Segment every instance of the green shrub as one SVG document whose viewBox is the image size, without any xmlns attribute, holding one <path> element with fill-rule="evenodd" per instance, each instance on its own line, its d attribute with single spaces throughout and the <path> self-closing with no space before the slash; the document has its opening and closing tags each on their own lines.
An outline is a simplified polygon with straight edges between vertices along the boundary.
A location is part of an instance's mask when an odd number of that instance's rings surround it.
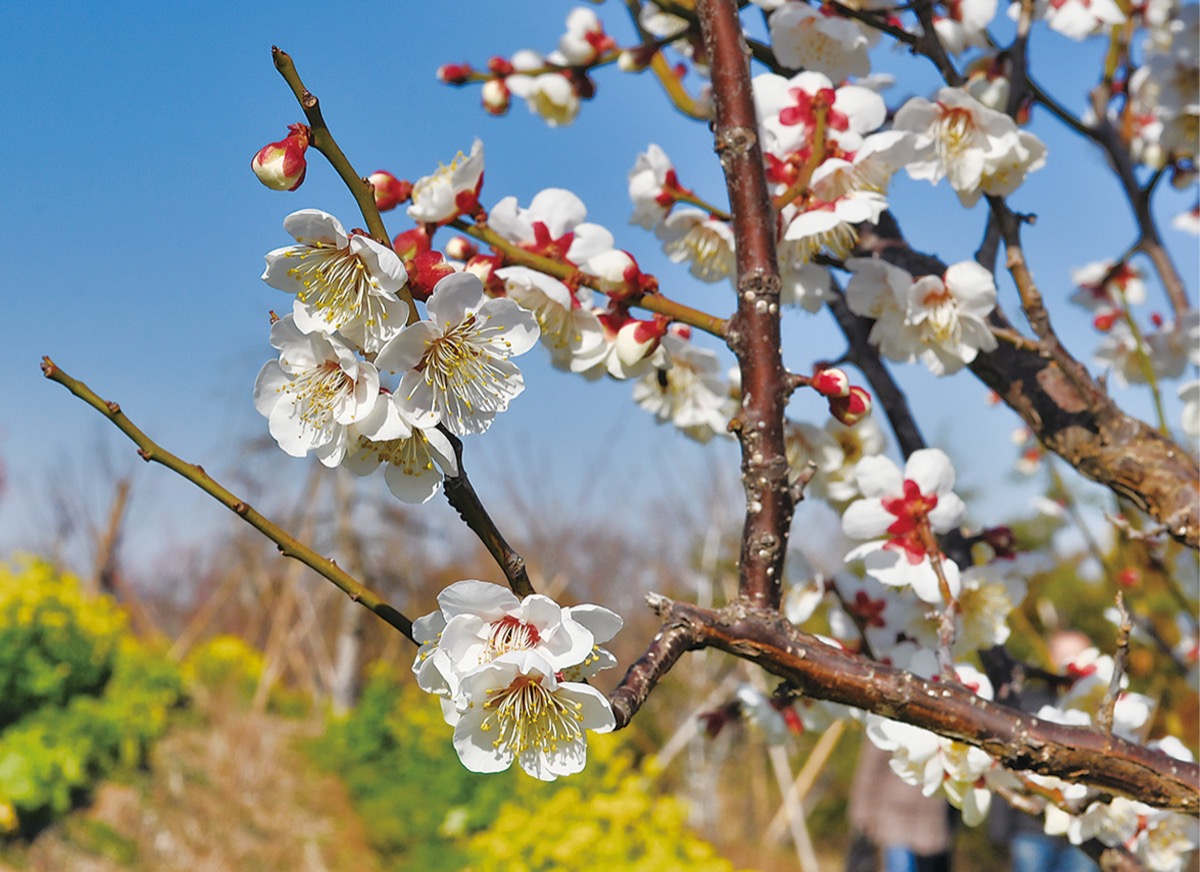
<svg viewBox="0 0 1200 872">
<path fill-rule="evenodd" d="M 470 772 L 459 763 L 436 699 L 378 670 L 367 683 L 361 702 L 348 718 L 333 723 L 314 751 L 320 762 L 343 777 L 374 847 L 398 869 L 419 868 L 428 872 L 508 870 L 663 870 L 686 869 L 701 872 L 729 872 L 733 867 L 686 827 L 684 804 L 657 791 L 654 777 L 636 767 L 622 735 L 589 736 L 589 764 L 583 773 L 547 785 L 514 771 L 487 776 Z"/>
<path fill-rule="evenodd" d="M 107 597 L 86 597 L 73 577 L 59 573 L 42 561 L 29 561 L 15 567 L 0 567 L 0 687 L 11 688 L 23 707 L 10 713 L 11 705 L 0 709 L 10 714 L 0 728 L 0 833 L 33 833 L 70 809 L 101 778 L 118 768 L 144 765 L 154 741 L 165 731 L 169 712 L 183 700 L 182 676 L 162 653 L 145 647 L 127 634 L 122 613 Z"/>
</svg>

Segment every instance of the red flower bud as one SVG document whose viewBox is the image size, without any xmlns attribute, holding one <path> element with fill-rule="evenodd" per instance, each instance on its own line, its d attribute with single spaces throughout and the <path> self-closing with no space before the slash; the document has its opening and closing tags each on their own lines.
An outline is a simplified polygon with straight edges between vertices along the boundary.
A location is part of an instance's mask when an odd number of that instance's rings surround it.
<svg viewBox="0 0 1200 872">
<path fill-rule="evenodd" d="M 400 180 L 390 173 L 384 170 L 377 170 L 367 177 L 374 188 L 374 197 L 377 208 L 382 212 L 393 209 L 410 198 L 413 187 L 412 183 L 406 180 Z"/>
<path fill-rule="evenodd" d="M 308 146 L 311 132 L 307 126 L 300 124 L 293 124 L 288 127 L 290 132 L 286 139 L 266 145 L 257 152 L 251 162 L 252 169 L 262 184 L 273 190 L 295 190 L 303 183 L 307 166 L 304 154 Z"/>
<path fill-rule="evenodd" d="M 427 300 L 437 282 L 456 271 L 446 262 L 441 252 L 427 251 L 416 255 L 411 261 L 406 262 L 409 279 L 409 289 L 414 299 L 421 301 Z"/>
<path fill-rule="evenodd" d="M 1137 586 L 1141 580 L 1141 571 L 1135 567 L 1126 567 L 1117 574 L 1116 579 L 1120 586 L 1126 588 L 1132 588 Z"/>
<path fill-rule="evenodd" d="M 811 386 L 821 394 L 828 397 L 847 397 L 850 392 L 850 385 L 848 377 L 843 370 L 834 367 L 820 368 L 815 372 L 810 382 Z"/>
<path fill-rule="evenodd" d="M 418 255 L 431 250 L 431 240 L 429 235 L 422 226 L 418 226 L 397 235 L 393 241 L 393 250 L 404 261 L 413 259 Z"/>
<path fill-rule="evenodd" d="M 447 242 L 444 249 L 447 257 L 457 260 L 466 262 L 478 254 L 478 246 L 468 238 L 461 236 L 456 236 Z"/>
<path fill-rule="evenodd" d="M 870 394 L 863 388 L 856 386 L 850 386 L 848 394 L 844 397 L 828 397 L 830 413 L 840 422 L 851 427 L 871 412 L 872 402 Z"/>
<path fill-rule="evenodd" d="M 498 56 L 494 56 L 487 61 L 487 67 L 490 72 L 497 76 L 506 76 L 510 75 L 514 72 L 514 68 L 512 64 L 508 59 Z"/>
<path fill-rule="evenodd" d="M 460 85 L 465 84 L 474 72 L 473 68 L 467 63 L 461 64 L 446 64 L 439 67 L 437 71 L 437 76 L 439 80 L 447 84 Z"/>
</svg>

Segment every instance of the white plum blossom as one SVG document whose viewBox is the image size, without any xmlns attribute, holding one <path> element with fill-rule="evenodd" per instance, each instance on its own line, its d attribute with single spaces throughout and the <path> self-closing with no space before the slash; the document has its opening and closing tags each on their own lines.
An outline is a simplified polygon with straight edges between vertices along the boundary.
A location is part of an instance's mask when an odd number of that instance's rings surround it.
<svg viewBox="0 0 1200 872">
<path fill-rule="evenodd" d="M 439 609 L 413 622 L 413 635 L 420 646 L 413 670 L 421 688 L 442 698 L 444 719 L 455 728 L 454 745 L 464 766 L 479 773 L 507 770 L 515 760 L 531 776 L 547 781 L 582 770 L 586 758 L 585 730 L 605 732 L 614 728 L 612 709 L 603 695 L 579 681 L 616 662 L 600 646 L 621 628 L 621 619 L 609 610 L 588 604 L 564 609 L 547 597 L 535 594 L 519 599 L 504 587 L 476 580 L 464 580 L 448 586 L 438 596 Z"/>
<path fill-rule="evenodd" d="M 436 172 L 420 179 L 414 184 L 411 196 L 411 204 L 407 210 L 408 216 L 419 223 L 445 223 L 465 212 L 476 208 L 484 170 L 484 151 L 482 141 L 475 138 L 470 154 L 465 157 L 460 150 L 449 165 L 440 165 Z"/>
<path fill-rule="evenodd" d="M 570 12 L 566 20 L 566 32 L 558 41 L 558 52 L 567 64 L 577 66 L 593 64 L 604 52 L 616 47 L 614 41 L 605 32 L 602 23 L 594 11 L 585 7 L 577 7 Z"/>
<path fill-rule="evenodd" d="M 583 202 L 570 190 L 549 187 L 535 195 L 528 207 L 520 207 L 516 197 L 505 197 L 496 204 L 489 213 L 489 227 L 524 250 L 557 260 L 581 265 L 590 258 L 612 249 L 614 242 L 611 232 L 599 224 L 586 222 L 587 209 Z"/>
<path fill-rule="evenodd" d="M 385 463 L 384 478 L 391 493 L 399 500 L 409 503 L 425 503 L 437 492 L 443 480 L 443 471 L 450 476 L 458 476 L 457 462 L 453 447 L 446 436 L 434 426 L 423 427 L 407 408 L 396 402 L 393 395 L 383 394 L 377 405 L 387 408 L 404 423 L 403 431 L 392 435 L 375 434 L 374 438 L 359 434 L 353 424 L 351 428 L 352 438 L 342 465 L 357 475 L 367 475 Z"/>
<path fill-rule="evenodd" d="M 527 650 L 504 655 L 462 677 L 463 709 L 445 713 L 454 726 L 454 747 L 465 768 L 482 773 L 505 771 L 515 761 L 529 775 L 545 782 L 582 771 L 586 763 L 586 731 L 605 733 L 614 729 L 615 719 L 609 702 L 599 691 L 584 683 L 559 681 L 552 666 L 536 652 Z"/>
<path fill-rule="evenodd" d="M 847 560 L 864 560 L 867 574 L 886 584 L 898 587 L 911 587 L 923 601 L 936 604 L 943 601 L 940 584 L 931 562 L 934 553 L 938 558 L 951 595 L 957 597 L 960 587 L 958 567 L 954 562 L 929 547 L 932 534 L 948 532 L 959 524 L 965 514 L 965 504 L 953 491 L 955 472 L 947 455 L 939 449 L 921 449 L 910 454 L 903 472 L 894 462 L 883 456 L 868 457 L 859 462 L 854 475 L 864 497 L 849 505 L 843 516 L 843 530 L 850 538 L 875 540 L 886 535 L 886 541 L 871 541 L 847 554 Z"/>
<path fill-rule="evenodd" d="M 526 267 L 514 266 L 497 269 L 495 275 L 504 282 L 507 297 L 535 315 L 540 329 L 540 339 L 551 353 L 551 362 L 556 368 L 576 372 L 585 372 L 592 369 L 604 359 L 608 351 L 603 327 L 592 309 L 592 292 L 584 287 L 573 293 L 568 287 L 556 278 Z"/>
<path fill-rule="evenodd" d="M 1186 435 L 1195 439 L 1200 438 L 1200 380 L 1191 380 L 1180 385 L 1178 389 L 1178 396 L 1183 405 L 1180 414 L 1181 428 Z"/>
<path fill-rule="evenodd" d="M 685 208 L 676 210 L 657 226 L 656 233 L 663 244 L 664 253 L 675 263 L 688 262 L 691 274 L 702 281 L 715 282 L 732 277 L 736 269 L 733 231 L 728 222 L 695 208 Z"/>
<path fill-rule="evenodd" d="M 906 168 L 913 179 L 927 179 L 935 184 L 946 177 L 964 205 L 973 206 L 981 194 L 1007 195 L 1017 188 L 1026 174 L 1041 167 L 1045 157 L 1045 147 L 1031 134 L 1020 130 L 1009 116 L 986 107 L 962 89 L 945 87 L 938 91 L 936 103 L 917 96 L 911 99 L 895 114 L 894 129 L 914 133 L 916 157 Z"/>
<path fill-rule="evenodd" d="M 950 0 L 945 5 L 947 15 L 934 18 L 934 29 L 943 45 L 952 53 L 959 54 L 969 48 L 987 48 L 989 44 L 987 28 L 995 16 L 997 9 L 997 0 Z"/>
<path fill-rule="evenodd" d="M 819 111 L 825 112 L 826 153 L 853 153 L 861 146 L 864 136 L 880 127 L 887 118 L 887 108 L 881 96 L 876 92 L 860 85 L 835 86 L 829 77 L 819 72 L 807 70 L 789 78 L 770 73 L 760 74 L 753 79 L 752 85 L 756 107 L 765 136 L 764 148 L 779 159 L 784 159 L 791 153 L 810 148 L 817 125 Z"/>
<path fill-rule="evenodd" d="M 1050 28 L 1071 39 L 1082 40 L 1090 36 L 1102 33 L 1114 25 L 1122 24 L 1126 19 L 1118 4 L 1112 0 L 1036 0 L 1034 7 L 1034 18 L 1045 20 Z M 1009 16 L 1015 20 L 1020 16 L 1021 3 L 1016 2 L 1009 6 Z"/>
<path fill-rule="evenodd" d="M 1142 334 L 1143 343 L 1142 350 L 1148 358 L 1156 379 L 1171 379 L 1180 377 L 1189 365 L 1200 365 L 1200 311 L 1190 309 L 1179 320 L 1163 323 L 1155 329 Z M 1138 340 L 1124 321 L 1117 321 L 1104 337 L 1095 352 L 1095 359 L 1098 364 L 1111 372 L 1114 380 L 1121 385 L 1144 383 L 1146 378 Z"/>
<path fill-rule="evenodd" d="M 349 235 L 335 217 L 320 210 L 306 209 L 290 214 L 284 221 L 284 228 L 299 244 L 274 250 L 267 254 L 263 281 L 272 287 L 296 295 L 292 314 L 301 332 L 338 333 L 368 353 L 377 352 L 384 342 L 405 326 L 410 308 L 398 295 L 408 278 L 403 265 L 392 250 L 361 233 Z"/>
<path fill-rule="evenodd" d="M 672 162 L 660 146 L 651 143 L 644 152 L 638 155 L 634 166 L 628 174 L 628 194 L 635 208 L 629 222 L 651 230 L 664 219 L 676 200 L 671 192 L 680 190 Z"/>
<path fill-rule="evenodd" d="M 964 823 L 968 826 L 976 826 L 986 818 L 990 805 L 991 791 L 986 785 L 986 778 L 998 764 L 981 749 L 945 738 L 918 727 L 870 714 L 866 717 L 866 733 L 869 740 L 882 750 L 892 753 L 891 768 L 903 781 L 920 787 L 925 796 L 944 795 L 951 805 L 961 810 Z M 986 677 L 970 666 L 956 664 L 955 669 L 958 679 L 982 698 L 992 699 L 992 688 Z"/>
<path fill-rule="evenodd" d="M 1071 271 L 1071 280 L 1078 290 L 1070 296 L 1070 301 L 1092 312 L 1104 312 L 1123 309 L 1132 304 L 1139 304 L 1145 301 L 1146 290 L 1142 272 L 1126 261 L 1118 265 L 1113 260 L 1100 260 Z"/>
<path fill-rule="evenodd" d="M 850 259 L 846 265 L 856 274 L 847 288 L 847 304 L 854 313 L 877 320 L 869 338 L 890 359 L 905 361 L 917 354 L 934 375 L 952 374 L 974 360 L 980 351 L 992 351 L 998 346 L 985 320 L 996 305 L 996 288 L 991 273 L 971 260 L 949 266 L 944 276 L 928 275 L 915 280 L 903 270 L 873 259 Z"/>
<path fill-rule="evenodd" d="M 638 405 L 655 415 L 659 423 L 671 422 L 685 434 L 702 443 L 708 442 L 714 435 L 728 436 L 727 426 L 735 410 L 717 355 L 709 349 L 702 348 L 673 333 L 668 333 L 661 342 L 669 364 L 641 377 L 634 387 L 633 398 Z"/>
<path fill-rule="evenodd" d="M 547 65 L 556 63 L 556 52 L 545 58 L 530 50 L 522 50 L 513 55 L 512 64 L 516 72 L 505 79 L 510 92 L 524 99 L 532 112 L 540 116 L 552 127 L 563 126 L 571 123 L 579 112 L 581 101 L 570 78 L 563 73 L 555 71 L 543 71 Z"/>
<path fill-rule="evenodd" d="M 839 159 L 827 159 L 812 174 L 809 198 L 798 207 L 788 206 L 783 210 L 782 217 L 786 224 L 782 239 L 786 242 L 797 243 L 797 259 L 806 260 L 824 248 L 837 258 L 845 258 L 858 240 L 856 225 L 865 222 L 876 222 L 887 207 L 887 201 L 880 193 L 870 190 L 846 190 L 841 170 L 852 165 Z"/>
<path fill-rule="evenodd" d="M 380 392 L 379 374 L 372 364 L 358 358 L 354 350 L 336 335 L 302 332 L 295 324 L 291 315 L 271 325 L 271 344 L 280 351 L 279 359 L 264 365 L 255 381 L 254 398 L 257 410 L 268 419 L 270 433 L 287 454 L 300 458 L 313 451 L 325 466 L 337 466 L 344 457 L 348 442 L 347 427 L 357 423 L 363 432 L 388 437 L 404 427 L 381 409 L 376 413 Z"/>
<path fill-rule="evenodd" d="M 419 657 L 414 667 L 420 686 L 428 692 L 455 696 L 459 678 L 480 666 L 513 651 L 534 651 L 557 672 L 582 664 L 592 655 L 598 643 L 606 641 L 620 629 L 621 621 L 614 613 L 596 606 L 577 607 L 577 612 L 561 607 L 550 598 L 537 593 L 520 599 L 505 587 L 477 580 L 463 580 L 446 587 L 438 596 L 439 611 L 425 617 L 421 628 L 422 638 L 437 635 L 436 647 L 445 657 Z M 578 619 L 579 614 L 603 632 L 600 639 Z"/>
<path fill-rule="evenodd" d="M 1174 229 L 1195 235 L 1200 235 L 1200 204 L 1192 208 L 1178 214 L 1172 218 L 1171 225 Z"/>
<path fill-rule="evenodd" d="M 962 589 L 958 597 L 958 609 L 955 618 L 958 629 L 955 638 L 956 648 L 965 652 L 988 648 L 1006 643 L 1011 632 L 1008 622 L 1008 616 L 1020 606 L 1027 592 L 1026 578 L 1030 573 L 1048 568 L 1044 556 L 1024 554 L 1013 557 L 999 557 L 985 564 L 968 567 L 961 574 Z"/>
<path fill-rule="evenodd" d="M 828 302 L 836 298 L 832 286 L 832 277 L 825 267 L 804 261 L 806 246 L 801 242 L 782 242 L 777 247 L 781 282 L 780 301 L 781 305 L 796 305 L 810 312 L 817 312 Z"/>
<path fill-rule="evenodd" d="M 934 375 L 950 374 L 974 360 L 979 351 L 993 351 L 998 345 L 988 326 L 985 318 L 995 308 L 996 290 L 992 273 L 972 260 L 951 265 L 943 276 L 924 276 L 916 280 L 909 289 L 905 322 L 915 330 L 923 350 L 918 355 Z"/>
<path fill-rule="evenodd" d="M 379 369 L 405 373 L 396 392 L 397 399 L 416 415 L 432 417 L 457 435 L 486 432 L 495 417 L 524 389 L 523 376 L 509 358 L 527 352 L 537 340 L 539 332 L 535 317 L 511 300 L 486 298 L 479 278 L 471 272 L 452 273 L 438 281 L 426 305 L 429 318 L 408 326 L 380 351 L 375 361 Z"/>
<path fill-rule="evenodd" d="M 870 72 L 867 38 L 855 24 L 845 18 L 825 15 L 817 9 L 804 2 L 786 2 L 770 14 L 769 23 L 772 48 L 779 63 L 790 69 L 809 69 L 826 75 L 834 81 L 841 81 L 850 76 L 863 76 Z"/>
</svg>

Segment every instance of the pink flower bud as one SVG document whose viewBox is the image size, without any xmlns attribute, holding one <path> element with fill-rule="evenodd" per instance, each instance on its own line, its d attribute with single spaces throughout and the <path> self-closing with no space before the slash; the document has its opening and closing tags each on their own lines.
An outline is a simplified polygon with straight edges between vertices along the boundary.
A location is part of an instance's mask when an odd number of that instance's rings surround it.
<svg viewBox="0 0 1200 872">
<path fill-rule="evenodd" d="M 853 426 L 871 412 L 872 400 L 870 394 L 863 388 L 856 386 L 851 386 L 847 395 L 843 397 L 828 397 L 830 414 L 845 426 Z"/>
<path fill-rule="evenodd" d="M 481 89 L 481 100 L 483 108 L 491 115 L 503 115 L 510 109 L 511 95 L 508 87 L 503 79 L 493 79 L 484 83 Z"/>
<path fill-rule="evenodd" d="M 460 64 L 446 64 L 439 67 L 437 71 L 437 76 L 439 80 L 447 84 L 460 85 L 465 84 L 474 72 L 473 68 L 467 63 Z"/>
<path fill-rule="evenodd" d="M 396 208 L 399 204 L 408 201 L 411 196 L 413 184 L 406 180 L 400 180 L 390 173 L 384 170 L 377 170 L 367 177 L 374 188 L 374 197 L 377 208 L 382 212 Z"/>
<path fill-rule="evenodd" d="M 666 332 L 669 324 L 668 320 L 662 316 L 656 316 L 653 321 L 630 319 L 618 331 L 614 346 L 615 353 L 623 366 L 630 369 L 654 353 Z"/>
<path fill-rule="evenodd" d="M 293 124 L 289 126 L 289 135 L 283 140 L 266 145 L 257 152 L 251 162 L 252 169 L 260 181 L 267 187 L 273 190 L 296 190 L 302 183 L 305 177 L 307 164 L 304 154 L 308 146 L 311 132 L 307 126 L 300 124 Z"/>
<path fill-rule="evenodd" d="M 829 397 L 847 397 L 850 392 L 850 385 L 848 377 L 843 370 L 833 367 L 828 367 L 817 370 L 812 377 L 810 383 L 813 388 L 823 395 Z"/>
<path fill-rule="evenodd" d="M 478 252 L 478 246 L 468 238 L 461 236 L 456 236 L 447 242 L 444 249 L 446 256 L 459 261 L 467 261 L 474 257 Z"/>
<path fill-rule="evenodd" d="M 410 292 L 415 300 L 423 301 L 428 299 L 438 281 L 456 271 L 451 265 L 446 262 L 441 252 L 427 251 L 416 255 L 411 261 L 405 263 L 408 274 Z"/>
</svg>

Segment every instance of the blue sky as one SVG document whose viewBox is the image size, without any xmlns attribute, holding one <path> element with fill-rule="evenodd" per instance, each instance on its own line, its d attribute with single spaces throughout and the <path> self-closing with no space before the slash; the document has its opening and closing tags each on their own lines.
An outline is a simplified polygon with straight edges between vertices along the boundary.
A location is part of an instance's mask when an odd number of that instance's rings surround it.
<svg viewBox="0 0 1200 872">
<path fill-rule="evenodd" d="M 315 153 L 306 184 L 295 194 L 272 193 L 255 182 L 247 163 L 258 147 L 281 136 L 302 115 L 269 60 L 272 43 L 290 52 L 347 155 L 363 173 L 382 167 L 414 180 L 482 137 L 487 148 L 485 203 L 513 194 L 524 204 L 543 187 L 570 187 L 675 298 L 721 313 L 734 305 L 728 286 L 701 285 L 664 261 L 652 236 L 628 223 L 625 173 L 648 142 L 659 142 L 675 160 L 682 182 L 718 202 L 724 192 L 707 128 L 675 115 L 650 77 L 600 72 L 598 94 L 571 127 L 550 130 L 518 103 L 507 118 L 490 118 L 479 109 L 477 89 L 448 89 L 433 77 L 438 64 L 553 47 L 572 2 L 470 3 L 411 3 L 333 14 L 327 4 L 21 4 L 8 10 L 0 79 L 7 83 L 6 134 L 0 141 L 0 231 L 6 241 L 0 431 L 7 486 L 0 498 L 0 554 L 44 536 L 49 484 L 66 469 L 87 470 L 102 443 L 132 455 L 96 414 L 41 377 L 37 364 L 44 353 L 122 408 L 167 448 L 220 474 L 235 471 L 243 442 L 266 433 L 250 399 L 254 376 L 269 355 L 267 311 L 287 308 L 289 299 L 260 282 L 263 253 L 290 241 L 280 223 L 295 208 L 321 207 L 356 227 L 352 200 Z M 486 436 L 468 442 L 468 464 L 485 499 L 532 477 L 553 502 L 590 505 L 602 515 L 663 490 L 672 499 L 702 501 L 705 457 L 736 462 L 728 447 L 705 451 L 652 420 L 629 401 L 630 385 L 587 382 L 551 370 L 539 348 L 520 360 L 529 387 Z M 1040 216 L 1026 237 L 1028 257 L 1070 348 L 1087 360 L 1096 342 L 1083 316 L 1065 305 L 1069 268 L 1122 251 L 1134 237 L 1131 217 L 1098 152 L 1040 113 L 1031 128 L 1049 144 L 1051 161 L 1014 196 L 1014 207 Z M 898 368 L 929 439 L 958 457 L 964 486 L 989 495 L 970 507 L 978 520 L 995 521 L 1024 504 L 1030 489 L 1010 481 L 1012 414 L 984 406 L 985 389 L 969 375 L 937 381 L 918 366 Z M 951 190 L 897 177 L 891 201 L 912 241 L 951 262 L 970 258 L 981 237 L 985 209 L 961 210 Z M 146 549 L 165 539 L 181 541 L 225 517 L 162 469 L 138 471 L 138 483 L 158 496 L 133 539 Z M 1080 46 L 1040 29 L 1031 49 L 1044 83 L 1079 111 L 1102 47 L 1097 41 Z M 831 321 L 795 312 L 785 322 L 788 362 L 798 370 L 841 351 Z M 884 47 L 876 64 L 902 79 L 887 99 L 930 93 L 937 84 L 926 64 Z M 1165 227 L 1192 294 L 1197 286 L 1196 240 Z M 620 3 L 598 7 L 619 42 L 632 34 Z M 1191 205 L 1194 192 L 1166 192 L 1157 209 L 1163 220 Z M 1124 405 L 1143 414 L 1149 407 L 1140 393 L 1117 390 Z M 1168 311 L 1160 289 L 1153 283 L 1147 310 Z M 393 234 L 411 226 L 399 211 L 386 216 Z M 1011 291 L 1002 283 L 1002 303 L 1015 312 Z M 797 408 L 797 417 L 821 412 L 815 404 Z M 302 479 L 307 465 L 294 462 L 294 479 Z M 428 511 L 449 513 L 439 499 Z"/>
</svg>

